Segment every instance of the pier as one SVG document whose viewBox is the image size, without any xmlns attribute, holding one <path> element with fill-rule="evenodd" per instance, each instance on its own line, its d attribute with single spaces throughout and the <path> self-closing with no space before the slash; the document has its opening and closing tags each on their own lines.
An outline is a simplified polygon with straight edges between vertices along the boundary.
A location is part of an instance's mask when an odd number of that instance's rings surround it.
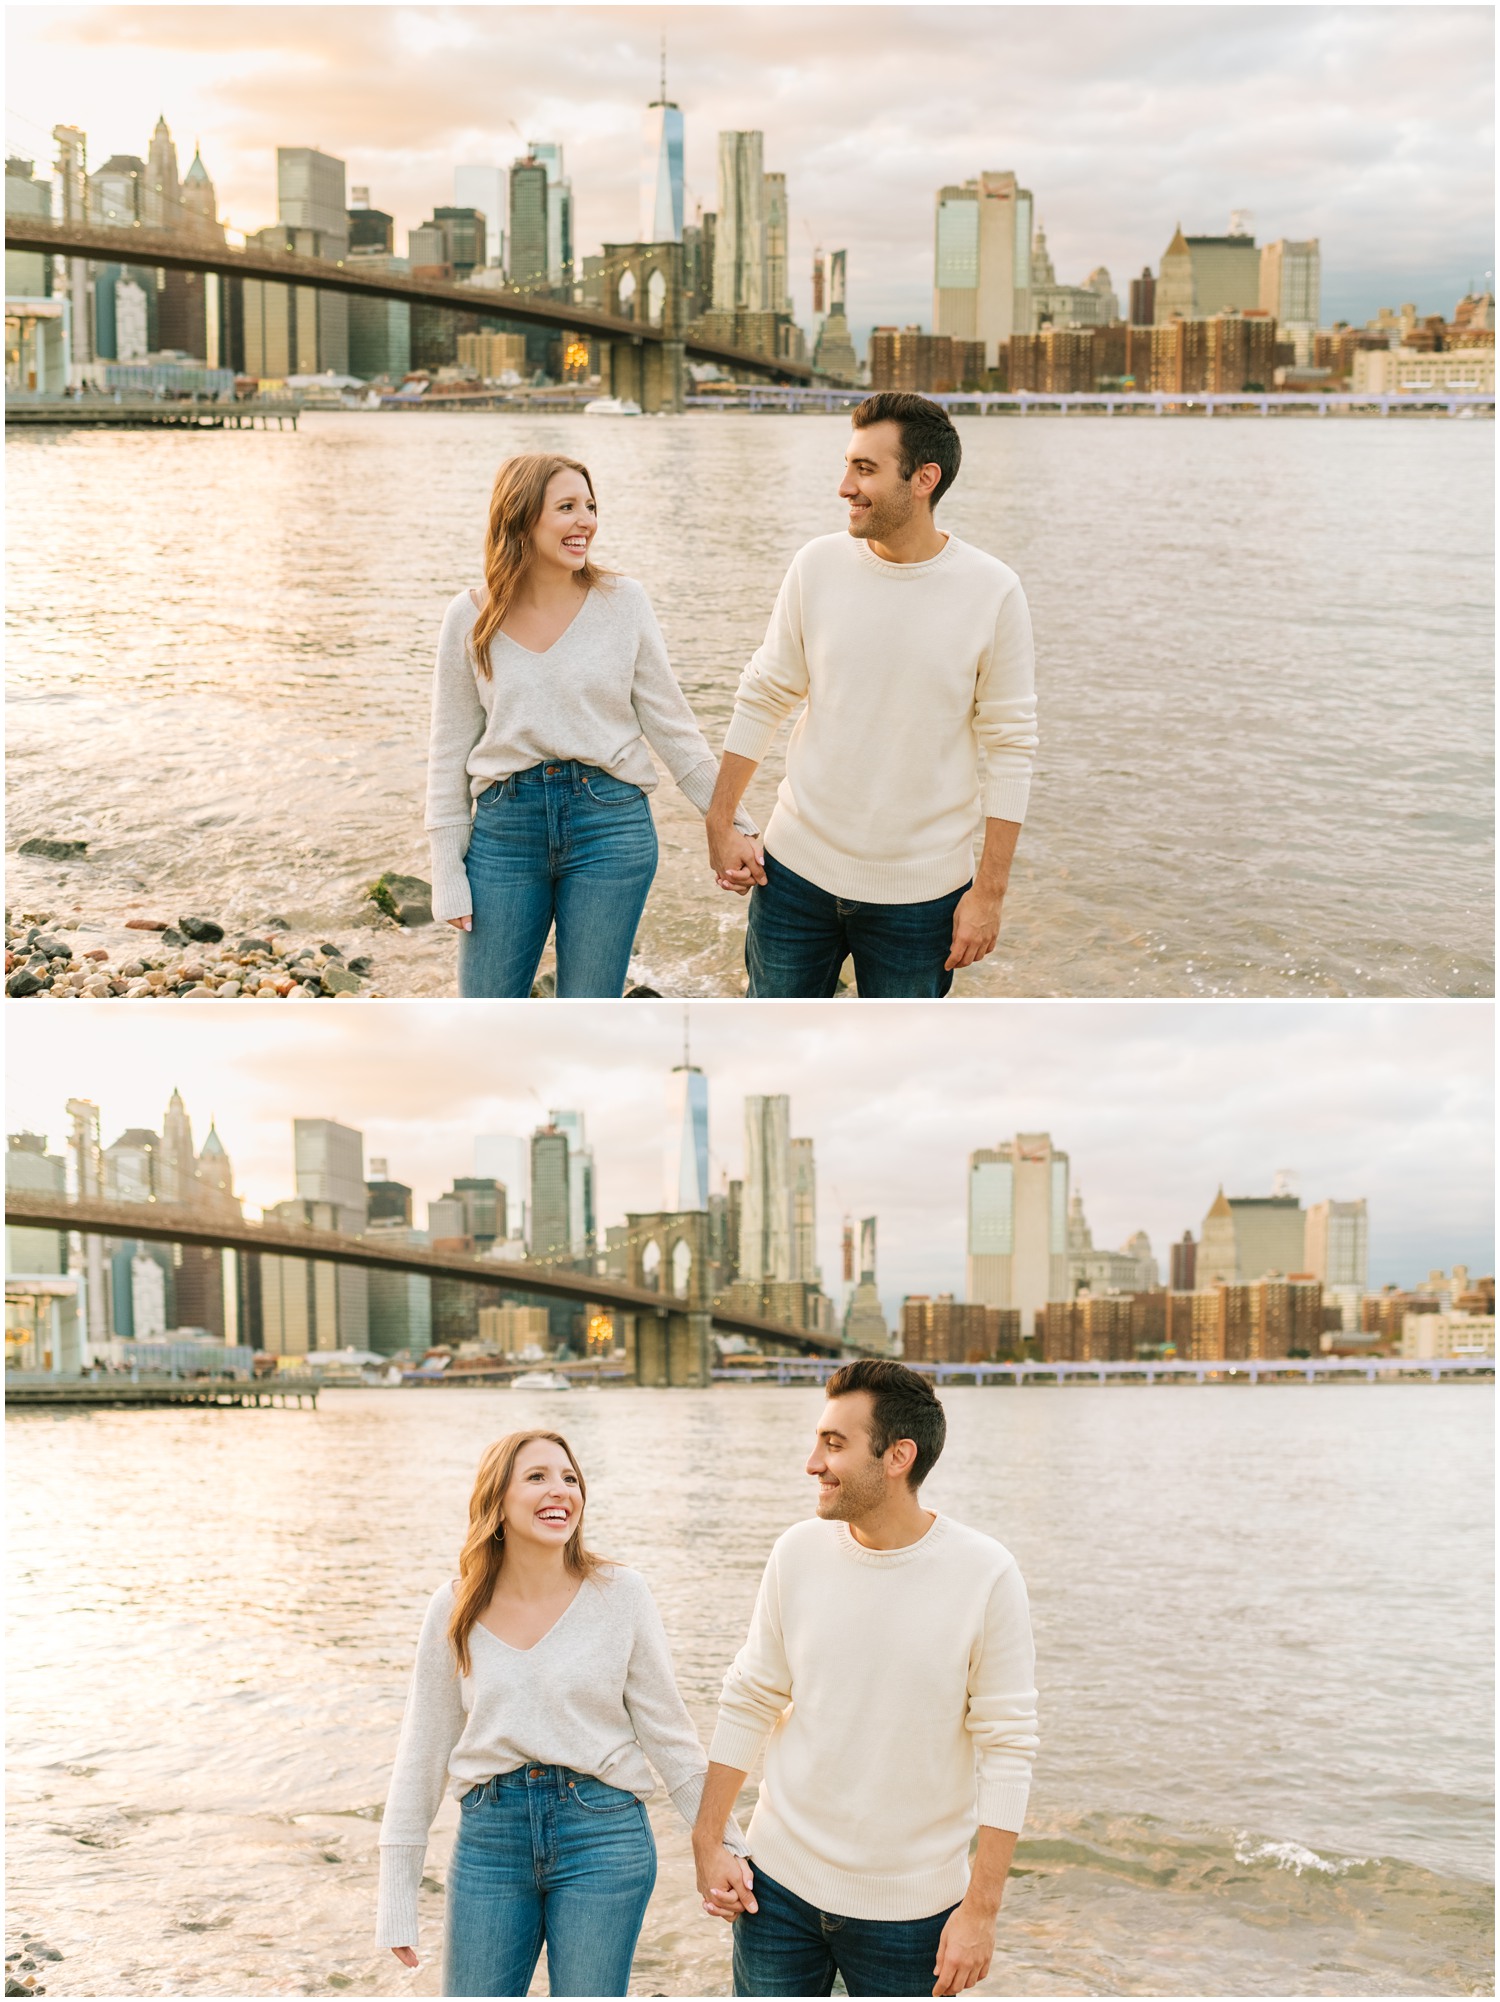
<svg viewBox="0 0 1500 2002">
<path fill-rule="evenodd" d="M 916 1362 L 907 1365 L 941 1386 L 955 1384 L 1024 1386 L 1038 1384 L 1232 1384 L 1353 1382 L 1491 1380 L 1496 1376 L 1494 1355 L 1423 1358 L 1384 1356 L 1190 1360 L 1146 1359 L 1112 1361 Z M 819 1359 L 786 1357 L 743 1367 L 720 1367 L 713 1372 L 715 1381 L 821 1385 L 836 1365 Z"/>
<path fill-rule="evenodd" d="M 276 401 L 252 399 L 237 402 L 188 399 L 179 400 L 101 395 L 29 395 L 14 391 L 6 398 L 5 421 L 7 428 L 22 427 L 201 430 L 296 430 L 301 400 Z"/>
<path fill-rule="evenodd" d="M 224 1377 L 119 1376 L 77 1377 L 30 1373 L 6 1375 L 5 1400 L 8 1409 L 54 1408 L 129 1409 L 172 1407 L 210 1408 L 316 1407 L 320 1384 L 317 1376 L 286 1373 L 258 1380 Z"/>
<path fill-rule="evenodd" d="M 1495 393 L 1465 393 L 1437 390 L 1382 394 L 1325 391 L 1153 392 L 1100 390 L 1071 392 L 1019 392 L 965 391 L 923 392 L 950 413 L 1025 416 L 1030 413 L 1197 417 L 1211 420 L 1217 413 L 1285 417 L 1495 417 Z M 814 384 L 793 386 L 705 384 L 687 397 L 686 409 L 838 413 L 853 410 L 870 392 L 865 389 Z"/>
</svg>

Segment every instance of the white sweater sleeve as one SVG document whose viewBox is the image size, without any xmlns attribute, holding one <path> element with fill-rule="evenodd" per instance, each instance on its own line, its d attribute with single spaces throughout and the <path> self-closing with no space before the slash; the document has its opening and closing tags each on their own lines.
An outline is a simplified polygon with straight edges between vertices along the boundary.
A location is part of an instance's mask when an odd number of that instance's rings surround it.
<svg viewBox="0 0 1500 2002">
<path fill-rule="evenodd" d="M 632 704 L 644 735 L 660 755 L 675 783 L 698 812 L 706 814 L 718 775 L 718 765 L 671 668 L 665 642 L 649 599 L 643 590 L 638 592 L 639 622 Z M 753 835 L 760 830 L 741 808 L 734 818 L 739 831 Z"/>
<path fill-rule="evenodd" d="M 424 823 L 429 835 L 433 873 L 433 915 L 440 922 L 470 914 L 473 906 L 463 863 L 470 837 L 473 809 L 468 769 L 468 757 L 485 733 L 486 718 L 467 644 L 470 622 L 465 595 L 451 602 L 440 630 L 434 674 L 428 762 L 428 780 Z"/>
<path fill-rule="evenodd" d="M 465 1719 L 457 1667 L 446 1635 L 453 1604 L 451 1585 L 434 1594 L 424 1619 L 381 1827 L 377 1946 L 417 1946 L 417 1899 L 430 1826 L 441 1804 L 447 1782 L 449 1758 L 462 1733 Z"/>
<path fill-rule="evenodd" d="M 1014 583 L 1001 601 L 991 642 L 981 661 L 976 680 L 974 732 L 986 764 L 982 796 L 985 816 L 1021 823 L 1026 813 L 1033 762 L 1038 743 L 1033 640 L 1028 606 L 1020 583 Z"/>
<path fill-rule="evenodd" d="M 781 722 L 807 698 L 809 678 L 802 632 L 800 574 L 795 558 L 784 577 L 763 641 L 742 673 L 724 750 L 759 762 L 763 759 Z"/>
<path fill-rule="evenodd" d="M 791 1700 L 791 1673 L 785 1650 L 780 1615 L 776 1549 L 772 1550 L 761 1583 L 745 1642 L 726 1674 L 720 1700 L 718 1719 L 709 1752 L 711 1761 L 748 1772 L 769 1734 Z"/>
<path fill-rule="evenodd" d="M 708 1761 L 677 1684 L 665 1630 L 650 1590 L 642 1583 L 639 1589 L 634 1636 L 624 1692 L 625 1706 L 640 1745 L 661 1777 L 674 1805 L 690 1830 L 696 1821 Z M 745 1853 L 743 1837 L 736 1823 L 731 1819 L 726 1845 L 735 1853 Z"/>
<path fill-rule="evenodd" d="M 966 1723 L 976 1755 L 978 1813 L 980 1824 L 1019 1833 L 1024 1822 L 1033 1761 L 1039 1744 L 1034 1649 L 1026 1590 L 1018 1568 L 1012 1561 L 994 1583 L 987 1605 L 982 1635 L 970 1663 Z"/>
</svg>

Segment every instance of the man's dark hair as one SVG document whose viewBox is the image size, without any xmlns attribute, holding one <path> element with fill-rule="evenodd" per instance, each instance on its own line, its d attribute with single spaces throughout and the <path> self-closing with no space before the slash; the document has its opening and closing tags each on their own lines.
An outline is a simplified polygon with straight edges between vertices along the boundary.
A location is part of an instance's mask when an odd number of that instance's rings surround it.
<svg viewBox="0 0 1500 2002">
<path fill-rule="evenodd" d="M 829 1399 L 867 1391 L 874 1401 L 869 1433 L 873 1455 L 880 1458 L 897 1440 L 912 1439 L 917 1451 L 907 1476 L 909 1486 L 916 1491 L 941 1454 L 947 1434 L 944 1410 L 928 1379 L 894 1360 L 865 1357 L 843 1366 L 830 1376 L 824 1390 Z"/>
<path fill-rule="evenodd" d="M 852 414 L 853 429 L 858 430 L 888 421 L 898 424 L 901 438 L 899 468 L 902 479 L 910 482 L 919 466 L 934 462 L 941 469 L 939 481 L 928 498 L 932 509 L 956 479 L 961 460 L 961 445 L 958 431 L 942 407 L 926 398 L 910 392 L 882 391 L 865 398 Z"/>
</svg>

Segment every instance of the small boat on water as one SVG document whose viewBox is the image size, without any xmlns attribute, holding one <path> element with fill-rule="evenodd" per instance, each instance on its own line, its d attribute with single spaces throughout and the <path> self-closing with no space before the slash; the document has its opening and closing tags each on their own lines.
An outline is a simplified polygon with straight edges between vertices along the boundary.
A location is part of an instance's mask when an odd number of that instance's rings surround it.
<svg viewBox="0 0 1500 2002">
<path fill-rule="evenodd" d="M 571 1388 L 570 1379 L 560 1371 L 525 1371 L 511 1381 L 511 1389 L 518 1390 L 566 1391 Z"/>
<path fill-rule="evenodd" d="M 641 406 L 634 400 L 610 396 L 593 399 L 584 405 L 583 414 L 607 416 L 638 416 L 642 414 Z"/>
</svg>

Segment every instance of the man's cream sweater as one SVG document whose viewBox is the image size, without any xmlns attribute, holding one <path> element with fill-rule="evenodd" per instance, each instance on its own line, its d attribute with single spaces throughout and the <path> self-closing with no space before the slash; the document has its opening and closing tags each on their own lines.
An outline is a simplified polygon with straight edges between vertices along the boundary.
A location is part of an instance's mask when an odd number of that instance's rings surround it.
<svg viewBox="0 0 1500 2002">
<path fill-rule="evenodd" d="M 710 1759 L 746 1771 L 766 1743 L 764 1773 L 747 1837 L 752 1864 L 820 1910 L 859 1919 L 906 1920 L 930 1916 L 962 1900 L 969 1881 L 969 1848 L 977 1823 L 1015 1832 L 1022 1828 L 1037 1737 L 1034 1655 L 1025 1588 L 1013 1557 L 998 1541 L 940 1514 L 917 1544 L 886 1552 L 866 1549 L 843 1523 L 811 1519 L 781 1536 L 769 1558 L 745 1643 L 726 1677 Z"/>
<path fill-rule="evenodd" d="M 805 702 L 787 744 L 786 771 L 764 839 L 774 859 L 836 897 L 893 905 L 929 901 L 961 888 L 973 874 L 973 842 L 981 817 L 1023 821 L 1037 740 L 1032 638 L 1027 604 L 1016 574 L 1001 561 L 951 535 L 938 555 L 920 564 L 895 564 L 876 557 L 866 543 L 842 532 L 812 540 L 792 559 L 762 644 L 743 673 L 724 749 L 759 762 L 783 719 Z"/>
</svg>

